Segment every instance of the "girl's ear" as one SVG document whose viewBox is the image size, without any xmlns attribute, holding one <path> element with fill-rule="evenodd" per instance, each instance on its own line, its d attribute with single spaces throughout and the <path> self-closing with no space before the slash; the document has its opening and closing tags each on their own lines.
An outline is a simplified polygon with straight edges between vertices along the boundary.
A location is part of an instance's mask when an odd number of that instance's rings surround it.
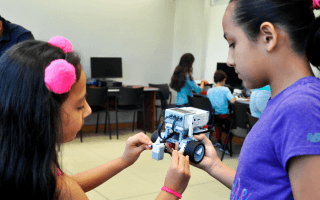
<svg viewBox="0 0 320 200">
<path fill-rule="evenodd" d="M 260 34 L 262 41 L 263 39 L 263 44 L 265 44 L 266 50 L 269 52 L 271 52 L 276 46 L 278 42 L 278 35 L 273 24 L 269 22 L 263 22 L 260 27 Z"/>
</svg>

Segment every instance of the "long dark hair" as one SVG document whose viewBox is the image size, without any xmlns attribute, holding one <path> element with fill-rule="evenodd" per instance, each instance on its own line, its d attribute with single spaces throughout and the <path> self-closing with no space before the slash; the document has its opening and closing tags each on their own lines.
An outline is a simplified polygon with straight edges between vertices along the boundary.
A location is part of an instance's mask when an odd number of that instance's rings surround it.
<svg viewBox="0 0 320 200">
<path fill-rule="evenodd" d="M 11 199 L 26 198 L 51 200 L 58 198 L 60 192 L 56 190 L 56 176 L 53 170 L 55 167 L 60 168 L 57 158 L 56 144 L 60 142 L 63 134 L 59 132 L 61 125 L 60 113 L 61 105 L 67 97 L 68 93 L 61 95 L 54 94 L 48 90 L 44 82 L 44 72 L 46 67 L 55 59 L 66 59 L 66 54 L 62 49 L 52 46 L 46 42 L 30 40 L 19 43 L 8 50 L 0 59 L 0 169 L 0 191 L 3 196 L 10 196 Z M 76 70 L 77 82 L 81 73 L 80 58 L 72 52 L 67 55 L 67 61 L 75 66 Z"/>
<path fill-rule="evenodd" d="M 320 59 L 318 58 L 320 54 L 320 33 L 319 29 L 320 25 L 320 18 L 315 19 L 312 6 L 312 0 L 288 0 L 290 1 L 281 0 L 230 0 L 230 2 L 236 2 L 233 20 L 237 25 L 241 26 L 244 31 L 252 41 L 255 41 L 260 31 L 260 25 L 264 22 L 269 22 L 275 25 L 276 27 L 281 28 L 287 32 L 292 42 L 292 49 L 299 55 L 307 55 L 310 62 L 320 70 Z"/>
<path fill-rule="evenodd" d="M 192 80 L 193 80 L 193 78 L 191 74 L 193 69 L 192 66 L 193 63 L 195 59 L 193 55 L 190 53 L 185 53 L 181 58 L 178 66 L 176 67 L 171 79 L 170 87 L 175 90 L 175 91 L 180 92 L 181 89 L 185 84 L 187 80 L 187 75 L 189 75 L 189 79 Z M 190 76 L 189 74 L 190 72 Z"/>
</svg>

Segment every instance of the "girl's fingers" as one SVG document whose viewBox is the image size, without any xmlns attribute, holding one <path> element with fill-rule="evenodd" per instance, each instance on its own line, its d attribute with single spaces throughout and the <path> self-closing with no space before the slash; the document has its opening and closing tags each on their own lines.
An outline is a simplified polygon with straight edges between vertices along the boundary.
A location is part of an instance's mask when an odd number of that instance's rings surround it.
<svg viewBox="0 0 320 200">
<path fill-rule="evenodd" d="M 184 169 L 185 165 L 185 162 L 186 158 L 187 157 L 183 156 L 183 153 L 179 151 L 178 154 L 179 152 L 179 167 L 183 169 Z"/>
<path fill-rule="evenodd" d="M 150 138 L 145 134 L 141 132 L 138 134 L 142 139 L 142 140 L 146 142 L 143 143 L 148 144 L 152 144 L 152 142 Z"/>
<path fill-rule="evenodd" d="M 185 161 L 185 168 L 189 173 L 190 171 L 190 165 L 189 161 L 189 157 L 187 154 Z"/>
<path fill-rule="evenodd" d="M 172 164 L 171 162 L 172 167 L 177 167 L 179 163 L 179 156 L 178 151 L 174 150 L 172 152 Z"/>
<path fill-rule="evenodd" d="M 201 135 L 194 135 L 195 138 L 201 142 L 206 146 L 208 145 L 212 145 L 211 141 L 203 134 L 199 134 Z"/>
<path fill-rule="evenodd" d="M 176 142 L 175 145 L 175 150 L 179 151 L 179 142 Z"/>
<path fill-rule="evenodd" d="M 131 138 L 131 141 L 134 145 L 139 146 L 142 144 L 143 144 L 147 145 L 152 144 L 152 143 L 149 137 L 142 133 L 140 135 L 140 133 L 136 135 Z"/>
<path fill-rule="evenodd" d="M 173 150 L 175 150 L 171 148 L 168 143 L 165 143 L 165 144 L 167 151 L 167 152 L 172 153 Z"/>
</svg>

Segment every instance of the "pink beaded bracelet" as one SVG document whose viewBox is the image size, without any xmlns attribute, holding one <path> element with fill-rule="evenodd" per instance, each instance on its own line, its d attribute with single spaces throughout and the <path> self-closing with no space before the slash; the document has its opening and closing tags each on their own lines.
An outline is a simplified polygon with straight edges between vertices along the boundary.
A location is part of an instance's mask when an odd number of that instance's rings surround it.
<svg viewBox="0 0 320 200">
<path fill-rule="evenodd" d="M 180 199 L 182 198 L 182 195 L 165 186 L 164 186 L 160 189 L 162 190 L 173 194 Z"/>
</svg>

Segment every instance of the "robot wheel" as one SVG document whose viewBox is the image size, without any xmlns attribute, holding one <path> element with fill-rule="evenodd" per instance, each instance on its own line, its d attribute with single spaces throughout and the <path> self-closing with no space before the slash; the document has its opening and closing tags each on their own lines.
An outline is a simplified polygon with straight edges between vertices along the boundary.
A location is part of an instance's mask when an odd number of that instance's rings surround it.
<svg viewBox="0 0 320 200">
<path fill-rule="evenodd" d="M 193 141 L 192 139 L 187 145 L 184 152 L 184 155 L 189 155 L 190 161 L 195 162 L 193 163 L 197 163 L 196 164 L 201 162 L 204 156 L 205 152 L 205 148 L 204 144 L 198 141 Z"/>
</svg>

